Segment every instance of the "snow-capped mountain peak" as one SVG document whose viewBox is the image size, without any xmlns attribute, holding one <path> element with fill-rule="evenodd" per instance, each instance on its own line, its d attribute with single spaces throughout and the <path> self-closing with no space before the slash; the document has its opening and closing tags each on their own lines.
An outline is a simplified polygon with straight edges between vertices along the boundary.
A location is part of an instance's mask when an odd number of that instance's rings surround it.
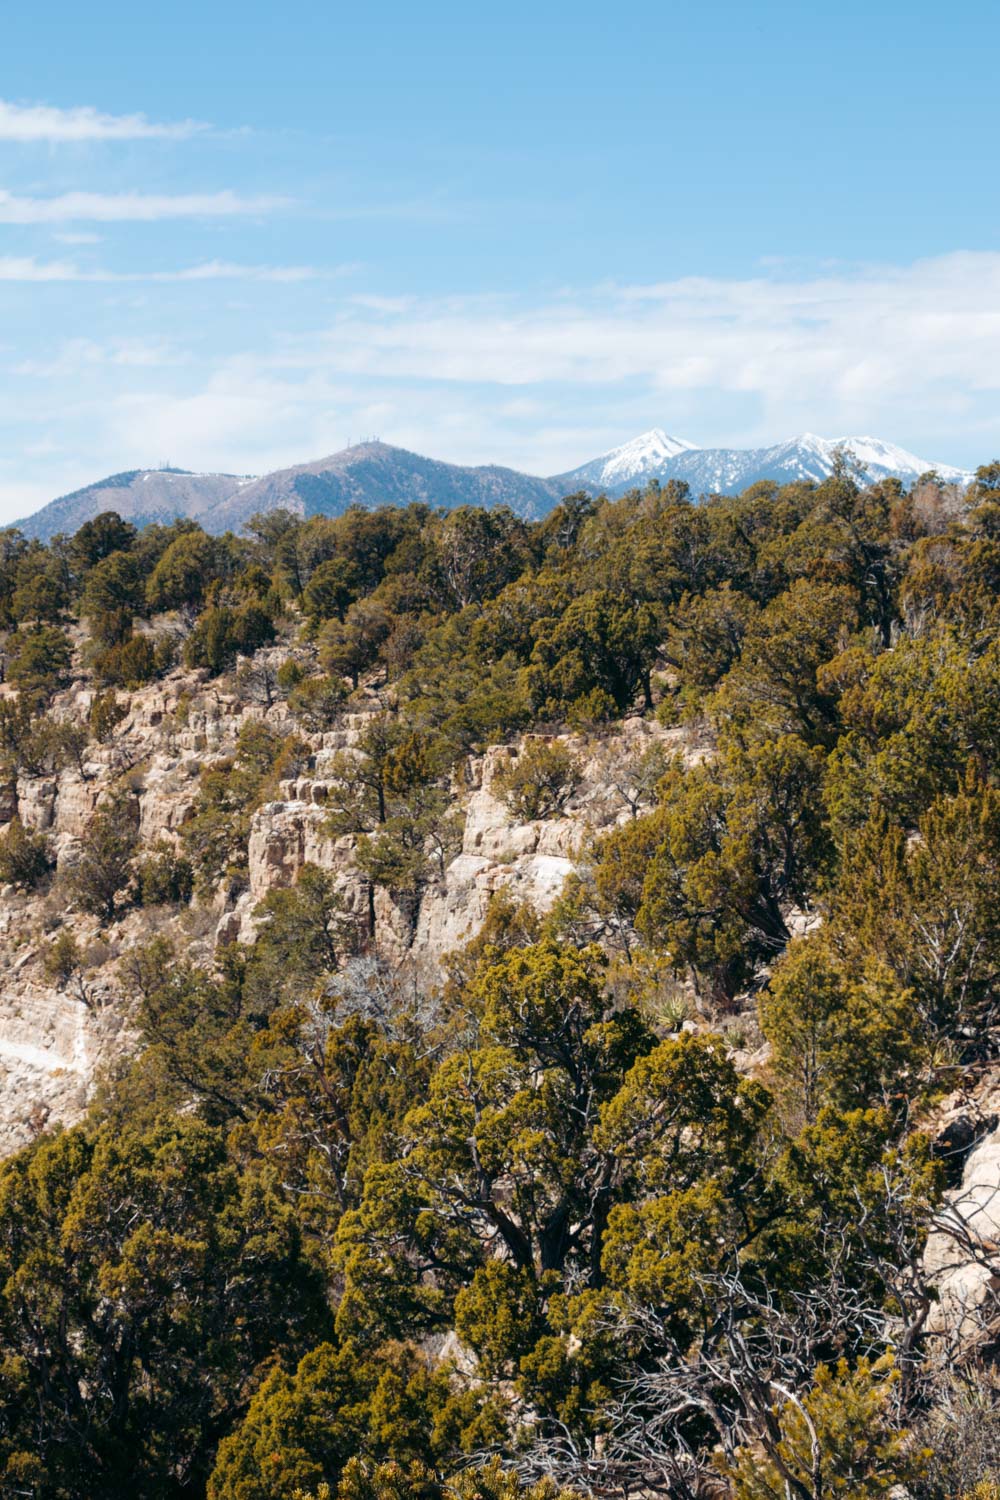
<svg viewBox="0 0 1000 1500">
<path fill-rule="evenodd" d="M 654 428 L 603 455 L 603 478 L 610 484 L 640 476 L 656 469 L 665 462 L 683 452 L 692 450 L 695 445 L 665 433 L 661 428 Z"/>
<path fill-rule="evenodd" d="M 880 471 L 916 477 L 933 469 L 945 480 L 967 482 L 971 477 L 968 472 L 948 465 L 928 461 L 897 445 L 869 436 L 837 438 L 830 447 L 848 450 L 866 470 Z"/>
<path fill-rule="evenodd" d="M 662 428 L 653 428 L 590 461 L 572 472 L 558 478 L 568 489 L 579 488 L 620 491 L 657 475 L 664 467 L 680 455 L 695 450 L 696 445 L 667 433 Z"/>
<path fill-rule="evenodd" d="M 663 483 L 675 478 L 687 482 L 693 495 L 738 492 L 761 480 L 822 483 L 833 472 L 836 451 L 845 450 L 854 460 L 865 482 L 874 483 L 891 475 L 909 483 L 934 468 L 943 480 L 966 485 L 973 476 L 956 468 L 927 461 L 900 447 L 870 436 L 828 439 L 809 431 L 761 449 L 700 449 L 655 429 L 557 479 L 567 491 L 578 488 L 615 497 L 655 479 Z"/>
<path fill-rule="evenodd" d="M 815 454 L 827 472 L 831 471 L 834 455 L 838 451 L 846 452 L 860 467 L 866 476 L 873 479 L 889 474 L 911 478 L 934 469 L 943 479 L 967 482 L 970 476 L 967 472 L 947 465 L 932 463 L 899 446 L 868 435 L 826 439 L 811 433 L 806 433 L 776 446 L 786 452 L 798 451 L 802 455 Z"/>
</svg>

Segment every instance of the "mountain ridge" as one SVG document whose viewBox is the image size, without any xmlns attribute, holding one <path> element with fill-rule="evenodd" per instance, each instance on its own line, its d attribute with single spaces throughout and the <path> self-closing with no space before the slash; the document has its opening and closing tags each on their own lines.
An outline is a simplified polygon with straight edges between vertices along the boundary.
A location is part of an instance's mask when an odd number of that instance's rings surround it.
<svg viewBox="0 0 1000 1500">
<path fill-rule="evenodd" d="M 614 498 L 650 480 L 687 482 L 693 494 L 737 493 L 760 480 L 819 482 L 831 474 L 838 449 L 851 452 L 869 483 L 894 475 L 908 482 L 934 468 L 946 481 L 967 484 L 973 474 L 948 465 L 930 463 L 898 446 L 870 436 L 826 439 L 807 433 L 761 449 L 702 448 L 655 427 L 572 470 L 549 477 L 535 476 L 497 464 L 472 466 L 451 464 L 379 441 L 358 444 L 322 458 L 255 476 L 165 468 L 124 470 L 57 498 L 14 525 L 27 536 L 46 540 L 59 532 L 71 532 L 103 510 L 113 509 L 138 526 L 189 517 L 214 533 L 241 528 L 254 512 L 285 508 L 301 515 L 338 515 L 351 506 L 422 503 L 450 509 L 463 505 L 508 506 L 527 521 L 541 519 L 566 494 L 581 490 Z"/>
<path fill-rule="evenodd" d="M 526 519 L 540 519 L 561 497 L 552 482 L 497 465 L 467 466 L 453 465 L 375 441 L 356 445 L 324 458 L 271 473 L 219 502 L 205 517 L 209 530 L 225 530 L 243 524 L 256 511 L 285 507 L 300 514 L 337 514 L 353 504 L 370 505 L 381 503 L 404 505 L 419 502 L 453 508 L 466 503 L 490 507 L 507 504 Z"/>
</svg>

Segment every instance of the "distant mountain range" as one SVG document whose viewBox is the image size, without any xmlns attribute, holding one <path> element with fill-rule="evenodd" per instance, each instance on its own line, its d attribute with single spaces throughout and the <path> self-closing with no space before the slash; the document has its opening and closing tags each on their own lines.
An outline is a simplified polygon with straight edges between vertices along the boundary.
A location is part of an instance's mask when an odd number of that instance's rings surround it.
<svg viewBox="0 0 1000 1500">
<path fill-rule="evenodd" d="M 448 509 L 464 505 L 507 506 L 526 519 L 541 519 L 564 495 L 582 490 L 615 498 L 650 481 L 686 480 L 693 494 L 737 493 L 760 480 L 820 482 L 831 474 L 836 450 L 848 450 L 869 482 L 893 475 L 908 483 L 933 468 L 946 481 L 965 484 L 973 478 L 969 472 L 924 460 L 900 448 L 871 437 L 828 440 L 808 434 L 763 449 L 703 449 L 656 428 L 572 470 L 546 479 L 495 465 L 465 467 L 430 459 L 378 441 L 357 445 L 323 459 L 279 470 L 261 477 L 195 473 L 171 468 L 122 472 L 57 499 L 17 525 L 26 535 L 46 539 L 59 532 L 70 533 L 102 510 L 114 510 L 138 526 L 190 516 L 211 532 L 238 531 L 254 513 L 285 508 L 303 516 L 341 514 L 351 506 L 404 505 L 417 501 Z"/>
<path fill-rule="evenodd" d="M 155 522 L 167 523 L 179 517 L 201 518 L 208 510 L 256 480 L 227 474 L 202 474 L 169 468 L 162 469 L 123 471 L 54 500 L 23 521 L 15 523 L 25 535 L 47 539 L 58 533 L 72 534 L 87 520 L 104 511 L 113 510 L 139 526 Z"/>
<path fill-rule="evenodd" d="M 256 512 L 285 508 L 304 515 L 338 515 L 352 505 L 371 507 L 382 504 L 404 506 L 417 501 L 449 510 L 464 505 L 491 507 L 506 505 L 529 520 L 543 517 L 564 494 L 555 483 L 498 466 L 463 467 L 430 459 L 378 441 L 351 447 L 327 458 L 272 473 L 234 491 L 198 518 L 211 531 L 237 530 Z"/>
<path fill-rule="evenodd" d="M 694 494 L 738 493 L 760 480 L 821 482 L 831 474 L 837 450 L 849 452 L 868 483 L 894 476 L 908 483 L 932 469 L 947 481 L 966 484 L 973 478 L 972 473 L 922 459 L 899 447 L 871 437 L 847 437 L 829 440 L 808 433 L 764 449 L 697 449 L 654 429 L 593 463 L 564 477 L 569 482 L 586 473 L 585 487 L 606 486 L 608 494 L 620 494 L 630 486 L 653 478 L 686 480 Z M 659 455 L 671 444 L 677 451 L 662 460 Z M 596 475 L 588 472 L 603 462 L 604 467 Z"/>
</svg>

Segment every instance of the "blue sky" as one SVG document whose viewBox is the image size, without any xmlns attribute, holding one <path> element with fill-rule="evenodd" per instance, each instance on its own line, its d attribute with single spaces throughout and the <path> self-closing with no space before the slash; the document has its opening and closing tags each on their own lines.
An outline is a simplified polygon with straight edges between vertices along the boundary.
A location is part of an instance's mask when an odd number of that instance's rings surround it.
<svg viewBox="0 0 1000 1500">
<path fill-rule="evenodd" d="M 654 424 L 702 445 L 767 443 L 800 431 L 877 434 L 941 461 L 972 465 L 1000 454 L 1000 204 L 997 185 L 998 118 L 988 69 L 1000 42 L 1000 8 L 974 0 L 948 11 L 929 4 L 651 4 L 357 5 L 176 0 L 170 7 L 52 1 L 5 15 L 0 70 L 0 520 L 24 514 L 55 495 L 114 470 L 163 462 L 252 473 L 322 455 L 369 434 L 457 462 L 498 461 L 544 473 L 568 468 Z"/>
</svg>

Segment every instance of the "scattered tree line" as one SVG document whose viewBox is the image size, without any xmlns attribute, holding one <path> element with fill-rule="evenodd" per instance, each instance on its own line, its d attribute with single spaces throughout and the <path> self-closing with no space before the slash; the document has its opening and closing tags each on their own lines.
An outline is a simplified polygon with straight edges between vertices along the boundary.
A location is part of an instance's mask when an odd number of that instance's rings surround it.
<svg viewBox="0 0 1000 1500">
<path fill-rule="evenodd" d="M 305 736 L 324 732 L 363 687 L 382 694 L 357 747 L 335 761 L 328 827 L 353 838 L 367 878 L 414 903 L 457 846 L 449 778 L 467 753 L 532 732 L 574 728 L 611 743 L 624 715 L 650 714 L 697 737 L 703 753 L 649 755 L 614 770 L 627 816 L 594 844 L 545 918 L 501 895 L 436 989 L 414 988 L 381 966 L 331 873 L 312 866 L 262 903 L 258 937 L 198 966 L 160 937 L 128 952 L 120 965 L 143 1045 L 108 1079 L 84 1124 L 44 1137 L 0 1167 L 0 1489 L 45 1500 L 199 1496 L 211 1500 L 553 1500 L 589 1496 L 823 1500 L 833 1495 L 995 1500 L 1000 1482 L 1000 1395 L 994 1361 L 997 1308 L 988 1303 L 974 1332 L 931 1333 L 934 1293 L 922 1251 L 962 1166 L 926 1129 L 936 1101 L 998 1062 L 1000 974 L 1000 465 L 986 466 L 965 496 L 935 478 L 862 487 L 843 464 L 824 484 L 767 485 L 695 505 L 682 485 L 652 486 L 612 503 L 574 495 L 533 526 L 504 511 L 353 510 L 338 518 L 255 517 L 248 538 L 211 538 L 187 521 L 137 532 L 111 514 L 46 547 L 6 532 L 0 559 L 9 694 L 0 701 L 0 742 L 10 775 L 35 776 L 116 732 L 118 698 L 174 667 L 234 672 L 265 709 L 280 698 Z M 181 851 L 139 849 L 127 771 L 92 823 L 73 877 L 74 901 L 108 923 L 126 902 L 180 902 L 241 874 L 252 812 L 309 748 L 264 715 L 247 722 L 233 757 L 204 771 Z M 572 796 L 577 770 L 561 743 L 540 736 L 511 761 L 498 786 L 516 817 L 550 817 Z M 4 878 L 29 887 L 47 875 L 45 841 L 13 821 L 0 847 Z M 73 752 L 58 695 L 77 662 L 105 695 Z"/>
</svg>

